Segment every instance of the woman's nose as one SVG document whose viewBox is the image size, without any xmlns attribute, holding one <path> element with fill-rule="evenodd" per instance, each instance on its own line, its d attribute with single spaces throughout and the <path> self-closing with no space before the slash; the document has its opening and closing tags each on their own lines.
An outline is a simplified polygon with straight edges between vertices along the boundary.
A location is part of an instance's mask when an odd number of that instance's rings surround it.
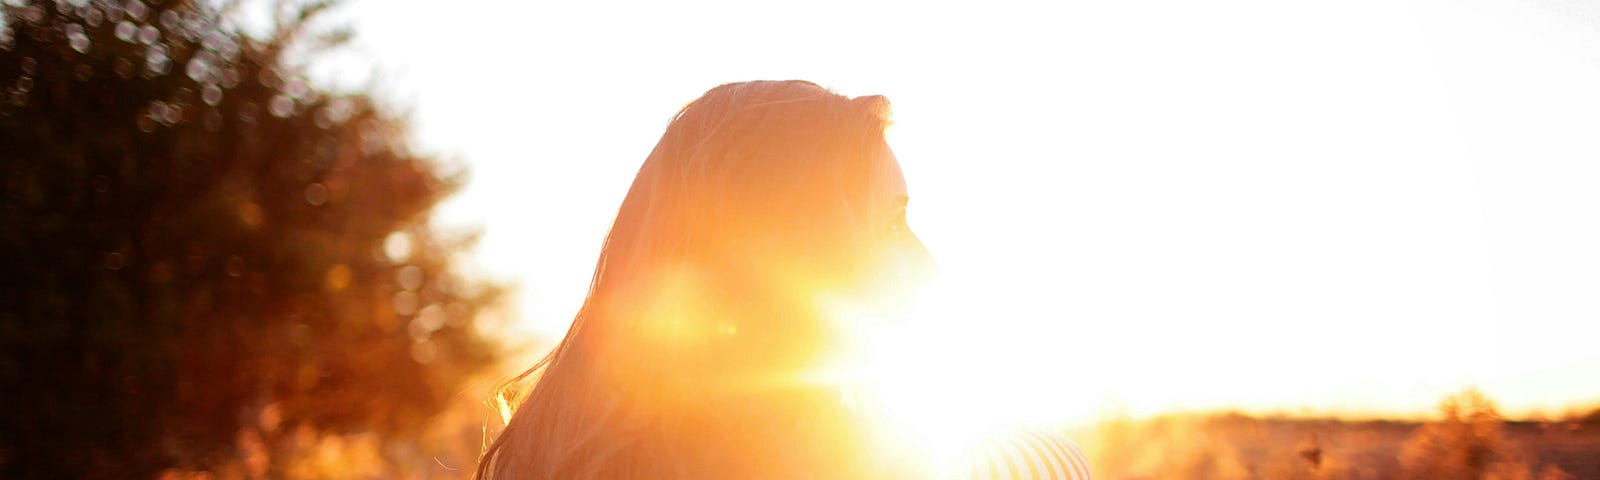
<svg viewBox="0 0 1600 480">
<path fill-rule="evenodd" d="M 909 270 L 912 279 L 918 283 L 926 283 L 938 276 L 938 267 L 934 258 L 920 239 L 914 232 L 909 232 L 908 239 L 907 258 Z"/>
</svg>

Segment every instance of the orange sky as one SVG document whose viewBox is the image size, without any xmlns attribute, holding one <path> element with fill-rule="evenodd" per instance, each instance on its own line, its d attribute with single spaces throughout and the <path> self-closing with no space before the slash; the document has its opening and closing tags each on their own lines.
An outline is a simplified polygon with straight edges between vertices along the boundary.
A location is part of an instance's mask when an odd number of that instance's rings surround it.
<svg viewBox="0 0 1600 480">
<path fill-rule="evenodd" d="M 1005 415 L 1079 421 L 1107 414 L 1238 407 L 1257 411 L 1421 413 L 1446 394 L 1476 384 L 1514 413 L 1600 400 L 1600 219 L 1600 39 L 1600 9 L 1578 0 L 1533 3 L 1510 0 L 1294 2 L 1270 1 L 998 2 L 984 8 L 923 2 L 707 3 L 603 5 L 592 2 L 364 1 L 345 9 L 358 26 L 360 51 L 318 69 L 338 76 L 363 73 L 359 56 L 377 59 L 394 94 L 412 101 L 423 145 L 466 159 L 475 179 L 440 215 L 447 224 L 484 226 L 485 238 L 475 255 L 482 271 L 519 283 L 520 328 L 504 334 L 519 339 L 562 332 L 581 300 L 600 241 L 630 179 L 675 109 L 717 83 L 758 78 L 806 78 L 854 95 L 884 94 L 896 103 L 891 139 L 911 184 L 910 218 L 944 271 L 917 330 L 893 335 L 899 363 L 946 366 L 983 385 L 992 409 Z"/>
</svg>

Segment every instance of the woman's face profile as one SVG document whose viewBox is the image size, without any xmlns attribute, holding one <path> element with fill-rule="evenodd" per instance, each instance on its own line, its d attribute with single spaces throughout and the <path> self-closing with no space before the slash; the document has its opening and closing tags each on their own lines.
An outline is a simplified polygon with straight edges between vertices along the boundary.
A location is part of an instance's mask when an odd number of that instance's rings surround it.
<svg viewBox="0 0 1600 480">
<path fill-rule="evenodd" d="M 892 314 L 902 308 L 909 300 L 914 290 L 931 277 L 935 270 L 931 257 L 923 244 L 907 223 L 907 211 L 909 200 L 907 185 L 897 157 L 886 144 L 878 149 L 874 163 L 881 166 L 867 183 L 865 206 L 865 227 L 868 231 L 860 237 L 864 243 L 856 248 L 865 253 L 869 264 L 855 285 L 854 308 L 862 309 L 866 314 L 879 316 Z"/>
</svg>

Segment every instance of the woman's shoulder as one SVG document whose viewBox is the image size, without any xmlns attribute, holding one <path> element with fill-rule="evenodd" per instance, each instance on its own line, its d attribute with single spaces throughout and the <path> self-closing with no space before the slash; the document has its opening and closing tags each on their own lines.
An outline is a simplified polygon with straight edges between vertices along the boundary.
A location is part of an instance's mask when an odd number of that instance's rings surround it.
<svg viewBox="0 0 1600 480">
<path fill-rule="evenodd" d="M 1092 480 L 1092 475 L 1087 458 L 1079 447 L 1061 432 L 1044 429 L 1021 429 L 1008 431 L 986 436 L 973 447 L 968 478 L 975 480 Z"/>
</svg>

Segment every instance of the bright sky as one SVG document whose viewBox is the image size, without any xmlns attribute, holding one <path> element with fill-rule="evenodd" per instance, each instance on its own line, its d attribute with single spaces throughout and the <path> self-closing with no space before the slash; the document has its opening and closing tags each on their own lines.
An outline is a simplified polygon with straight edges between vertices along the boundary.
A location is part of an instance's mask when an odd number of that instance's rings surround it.
<svg viewBox="0 0 1600 480">
<path fill-rule="evenodd" d="M 504 332 L 520 340 L 564 331 L 586 290 L 599 244 L 632 177 L 676 109 L 716 84 L 737 80 L 804 78 L 852 95 L 886 94 L 896 106 L 891 138 L 912 189 L 911 221 L 941 264 L 938 306 L 915 338 L 954 382 L 1009 395 L 988 405 L 1076 422 L 1108 414 L 1233 407 L 1262 411 L 1408 414 L 1430 412 L 1440 397 L 1475 384 L 1513 413 L 1600 400 L 1600 127 L 1600 6 L 1583 0 L 1245 1 L 973 2 L 532 2 L 359 0 L 345 11 L 356 19 L 362 51 L 386 67 L 385 81 L 413 105 L 422 144 L 467 160 L 473 182 L 441 212 L 443 222 L 487 230 L 475 257 L 487 272 L 518 283 L 522 329 Z"/>
</svg>

